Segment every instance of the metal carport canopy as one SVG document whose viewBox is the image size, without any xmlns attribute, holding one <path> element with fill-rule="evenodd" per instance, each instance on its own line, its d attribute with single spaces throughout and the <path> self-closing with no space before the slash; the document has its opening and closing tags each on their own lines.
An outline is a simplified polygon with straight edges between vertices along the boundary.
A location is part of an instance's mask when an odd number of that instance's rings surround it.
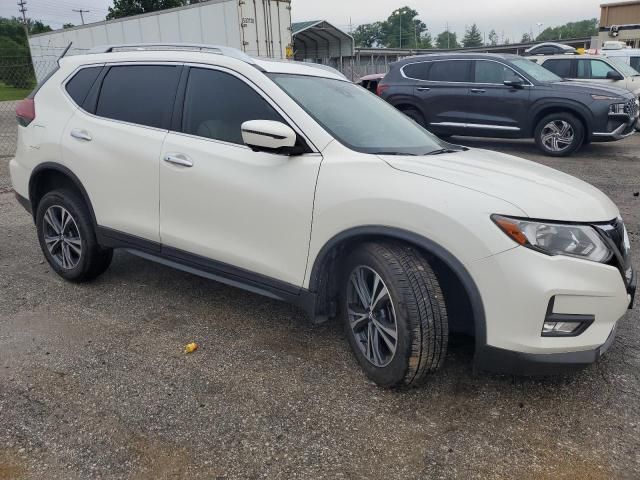
<svg viewBox="0 0 640 480">
<path fill-rule="evenodd" d="M 336 58 L 353 56 L 354 50 L 354 41 L 351 36 L 323 20 L 317 20 L 313 21 L 299 22 L 292 24 L 292 32 L 294 44 L 294 54 L 296 60 L 310 59 L 314 60 L 326 58 Z"/>
</svg>

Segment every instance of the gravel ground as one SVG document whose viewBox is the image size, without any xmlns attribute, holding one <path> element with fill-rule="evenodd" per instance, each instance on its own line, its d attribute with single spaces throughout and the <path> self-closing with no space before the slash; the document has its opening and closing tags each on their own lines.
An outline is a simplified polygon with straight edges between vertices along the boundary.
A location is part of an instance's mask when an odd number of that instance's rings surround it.
<svg viewBox="0 0 640 480">
<path fill-rule="evenodd" d="M 158 265 L 118 252 L 110 270 L 93 284 L 73 285 L 60 280 L 44 263 L 31 220 L 5 187 L 0 192 L 0 479 L 175 478 L 573 478 L 586 479 L 636 478 L 640 477 L 640 343 L 638 306 L 622 321 L 615 344 L 598 364 L 569 376 L 533 379 L 507 376 L 475 375 L 471 372 L 472 344 L 464 338 L 453 338 L 445 368 L 423 388 L 403 392 L 383 391 L 365 380 L 350 353 L 338 323 L 312 327 L 299 309 Z M 469 145 L 517 154 L 571 173 L 598 186 L 619 205 L 631 233 L 636 265 L 640 265 L 640 198 L 632 195 L 640 190 L 640 140 L 639 136 L 613 144 L 588 146 L 575 158 L 555 160 L 539 156 L 531 142 L 456 139 Z M 0 187 L 8 185 L 8 158 L 0 159 Z M 190 356 L 182 353 L 183 345 L 196 340 L 202 347 Z"/>
</svg>

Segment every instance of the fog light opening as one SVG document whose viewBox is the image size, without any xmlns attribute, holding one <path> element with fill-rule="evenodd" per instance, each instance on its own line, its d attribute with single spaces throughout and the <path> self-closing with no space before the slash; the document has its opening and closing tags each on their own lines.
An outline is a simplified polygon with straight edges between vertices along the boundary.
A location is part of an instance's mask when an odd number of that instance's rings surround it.
<svg viewBox="0 0 640 480">
<path fill-rule="evenodd" d="M 548 336 L 556 336 L 569 335 L 573 334 L 582 326 L 583 322 L 570 322 L 562 321 L 554 322 L 546 321 L 543 325 L 542 334 Z"/>
<path fill-rule="evenodd" d="M 555 296 L 550 299 L 545 317 L 543 323 L 541 334 L 542 337 L 574 337 L 583 333 L 595 320 L 595 316 L 587 314 L 577 314 L 553 313 L 555 301 Z"/>
</svg>

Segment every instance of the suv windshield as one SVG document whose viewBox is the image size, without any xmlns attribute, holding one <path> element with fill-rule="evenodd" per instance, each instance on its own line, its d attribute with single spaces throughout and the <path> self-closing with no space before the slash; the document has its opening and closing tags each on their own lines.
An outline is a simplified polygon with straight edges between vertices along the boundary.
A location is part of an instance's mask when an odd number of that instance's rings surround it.
<svg viewBox="0 0 640 480">
<path fill-rule="evenodd" d="M 525 72 L 531 78 L 539 82 L 558 82 L 562 81 L 562 78 L 536 63 L 527 59 L 515 59 L 510 62 L 518 68 Z"/>
<path fill-rule="evenodd" d="M 270 77 L 312 117 L 336 139 L 349 148 L 364 153 L 406 155 L 423 155 L 441 151 L 445 145 L 434 136 L 383 100 L 361 87 L 346 81 L 319 77 L 284 74 L 271 74 Z"/>
<path fill-rule="evenodd" d="M 640 76 L 640 73 L 638 71 L 620 59 L 608 58 L 608 61 L 621 73 L 626 77 Z"/>
</svg>

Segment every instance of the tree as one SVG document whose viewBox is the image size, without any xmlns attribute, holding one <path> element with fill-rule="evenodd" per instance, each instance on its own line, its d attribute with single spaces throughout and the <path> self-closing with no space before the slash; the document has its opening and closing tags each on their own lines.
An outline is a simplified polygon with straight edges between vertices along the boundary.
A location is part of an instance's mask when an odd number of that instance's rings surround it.
<svg viewBox="0 0 640 480">
<path fill-rule="evenodd" d="M 528 33 L 524 33 L 522 36 L 520 43 L 531 43 L 535 40 L 534 39 L 532 35 Z"/>
<path fill-rule="evenodd" d="M 466 29 L 466 32 L 462 42 L 465 47 L 479 47 L 483 46 L 483 38 L 481 33 L 476 24 L 474 23 L 472 26 Z"/>
<path fill-rule="evenodd" d="M 555 27 L 548 27 L 540 33 L 536 39 L 536 41 L 545 41 L 575 38 L 589 37 L 598 35 L 598 20 L 594 18 L 575 22 L 570 22 L 564 25 Z"/>
<path fill-rule="evenodd" d="M 22 21 L 14 17 L 8 18 L 0 17 L 0 38 L 5 38 L 11 40 L 17 44 L 26 46 L 27 42 Z M 3 52 L 3 56 L 9 56 L 9 53 Z M 3 44 L 3 49 L 9 47 L 5 44 Z"/>
<path fill-rule="evenodd" d="M 394 11 L 385 21 L 381 23 L 381 44 L 390 48 L 408 48 L 412 49 L 425 48 L 431 48 L 431 44 L 432 40 L 425 23 L 418 19 L 418 12 L 410 7 L 405 6 Z"/>
<path fill-rule="evenodd" d="M 64 29 L 71 28 L 75 27 L 75 25 L 71 23 L 66 23 L 62 25 L 63 30 Z"/>
<path fill-rule="evenodd" d="M 372 47 L 382 45 L 382 22 L 375 22 L 375 23 L 359 25 L 352 34 L 355 42 L 355 46 L 360 47 Z"/>
<path fill-rule="evenodd" d="M 457 35 L 455 32 L 451 32 L 446 30 L 437 36 L 436 43 L 436 47 L 439 49 L 450 49 L 461 48 L 457 40 Z"/>
<path fill-rule="evenodd" d="M 114 0 L 113 7 L 108 8 L 107 20 L 145 13 L 182 6 L 188 3 L 183 0 Z"/>
<path fill-rule="evenodd" d="M 492 29 L 489 33 L 488 35 L 489 45 L 491 46 L 495 46 L 499 44 L 499 39 L 498 35 L 496 31 Z"/>
<path fill-rule="evenodd" d="M 29 20 L 28 22 L 29 28 L 29 33 L 31 34 L 35 34 L 47 32 L 52 31 L 51 27 L 38 20 L 33 21 Z"/>
</svg>

